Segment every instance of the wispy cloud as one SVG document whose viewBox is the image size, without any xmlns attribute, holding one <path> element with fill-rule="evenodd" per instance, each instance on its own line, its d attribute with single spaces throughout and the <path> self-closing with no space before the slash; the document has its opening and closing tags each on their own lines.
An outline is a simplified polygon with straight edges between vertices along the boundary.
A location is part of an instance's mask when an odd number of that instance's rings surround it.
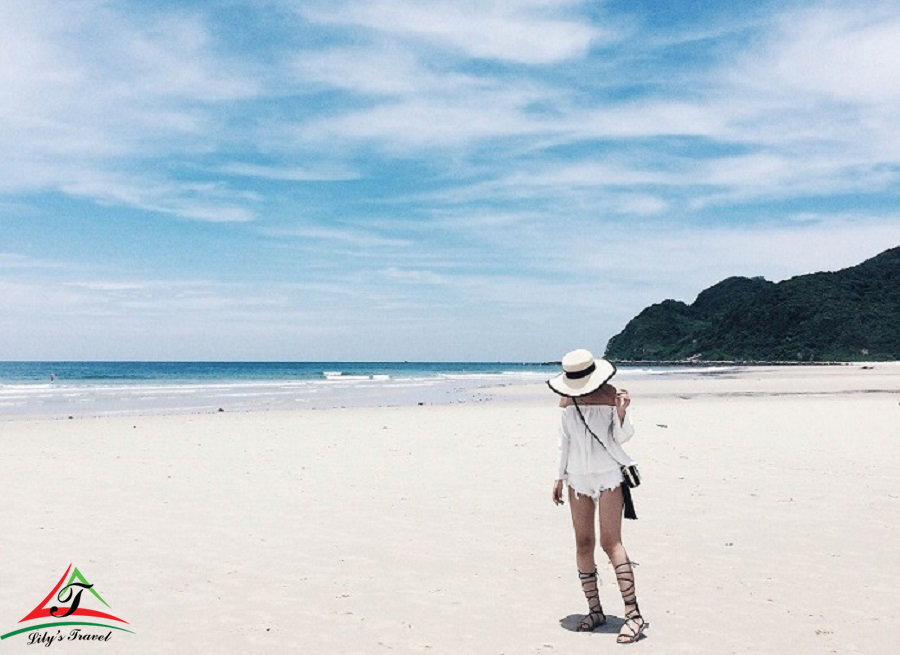
<svg viewBox="0 0 900 655">
<path fill-rule="evenodd" d="M 411 240 L 391 237 L 353 227 L 329 227 L 294 225 L 290 227 L 274 228 L 268 228 L 261 230 L 262 234 L 280 239 L 291 239 L 314 243 L 312 247 L 321 251 L 324 245 L 350 246 L 360 249 L 401 248 L 411 245 Z"/>
<path fill-rule="evenodd" d="M 345 4 L 336 10 L 309 14 L 314 20 L 368 27 L 380 35 L 371 45 L 337 49 L 302 59 L 300 78 L 369 97 L 372 105 L 302 122 L 294 132 L 305 144 L 328 141 L 365 147 L 374 145 L 389 153 L 476 152 L 490 142 L 499 159 L 487 163 L 488 179 L 443 189 L 430 197 L 477 198 L 497 188 L 512 197 L 549 197 L 562 191 L 571 196 L 590 189 L 617 186 L 623 200 L 606 204 L 621 216 L 659 213 L 674 204 L 647 187 L 660 184 L 678 194 L 687 207 L 698 208 L 752 200 L 852 192 L 878 193 L 895 187 L 900 139 L 892 102 L 894 69 L 872 44 L 900 42 L 896 20 L 884 22 L 885 12 L 812 7 L 773 15 L 766 20 L 757 13 L 745 28 L 759 30 L 752 55 L 733 50 L 696 85 L 697 72 L 660 62 L 669 74 L 667 98 L 656 89 L 620 97 L 614 91 L 588 99 L 567 84 L 536 72 L 510 76 L 488 69 L 476 72 L 445 58 L 440 67 L 403 35 L 424 38 L 415 24 L 368 17 L 364 9 L 355 19 Z M 543 154 L 541 148 L 557 149 L 605 140 L 601 153 L 579 162 Z M 453 43 L 454 22 L 428 36 L 437 45 Z M 673 43 L 685 43 L 686 35 L 656 36 L 661 57 Z M 850 76 L 867 86 L 858 93 L 845 93 L 844 80 Z M 729 30 L 713 29 L 702 35 L 706 39 L 727 36 Z M 829 58 L 845 51 L 851 54 L 834 67 Z M 575 68 L 584 67 L 583 53 L 572 55 Z M 525 170 L 510 172 L 527 152 Z M 678 138 L 691 140 L 691 147 L 672 146 Z M 628 66 L 629 61 L 612 59 L 610 65 Z M 624 78 L 623 72 L 611 68 L 613 79 Z M 638 38 L 622 30 L 617 39 Z M 464 156 L 451 159 L 455 166 L 468 159 Z M 520 7 L 527 15 L 536 5 Z M 662 145 L 652 149 L 650 139 Z"/>
<path fill-rule="evenodd" d="M 0 134 L 0 147 L 7 154 L 0 163 L 0 192 L 31 192 L 56 189 L 105 201 L 202 220 L 247 220 L 247 211 L 210 202 L 184 202 L 183 195 L 197 195 L 197 187 L 182 189 L 174 177 L 143 190 L 146 174 L 160 158 L 195 156 L 209 150 L 217 121 L 214 106 L 256 97 L 260 90 L 239 59 L 217 54 L 208 26 L 198 15 L 187 13 L 121 12 L 107 3 L 97 2 L 58 4 L 39 1 L 26 3 L 4 3 L 0 12 L 0 118 L 5 128 Z M 104 178 L 103 184 L 84 182 L 84 178 Z"/>
<path fill-rule="evenodd" d="M 884 103 L 900 100 L 900 73 L 894 63 L 900 54 L 900 20 L 896 12 L 896 4 L 891 2 L 876 3 L 866 2 L 852 5 L 833 4 L 788 10 L 774 18 L 772 31 L 763 40 L 763 57 L 743 56 L 736 83 L 746 85 L 767 96 L 780 95 L 800 104 L 799 100 L 837 100 L 851 105 L 884 107 Z"/>
<path fill-rule="evenodd" d="M 424 4 L 408 0 L 375 0 L 371 2 L 332 2 L 303 7 L 299 9 L 308 21 L 334 25 L 360 27 L 401 39 L 419 41 L 437 47 L 450 48 L 467 57 L 503 60 L 523 64 L 547 64 L 583 57 L 594 43 L 616 39 L 616 30 L 596 26 L 578 15 L 582 2 L 538 0 L 438 1 Z"/>
<path fill-rule="evenodd" d="M 73 179 L 59 185 L 60 190 L 70 195 L 86 197 L 102 205 L 124 206 L 161 214 L 168 214 L 183 218 L 212 222 L 244 222 L 254 219 L 254 212 L 248 207 L 256 197 L 253 193 L 235 192 L 216 182 L 201 182 L 179 183 L 149 175 L 142 177 L 111 173 L 92 177 L 73 175 Z"/>
<path fill-rule="evenodd" d="M 0 270 L 4 269 L 7 271 L 23 271 L 27 272 L 36 270 L 58 268 L 64 266 L 64 264 L 55 260 L 43 258 L 36 258 L 18 253 L 4 252 L 0 252 Z"/>
<path fill-rule="evenodd" d="M 219 170 L 228 175 L 284 181 L 302 182 L 313 181 L 342 181 L 358 179 L 360 175 L 344 167 L 336 166 L 307 167 L 262 165 L 233 163 L 222 166 Z"/>
</svg>

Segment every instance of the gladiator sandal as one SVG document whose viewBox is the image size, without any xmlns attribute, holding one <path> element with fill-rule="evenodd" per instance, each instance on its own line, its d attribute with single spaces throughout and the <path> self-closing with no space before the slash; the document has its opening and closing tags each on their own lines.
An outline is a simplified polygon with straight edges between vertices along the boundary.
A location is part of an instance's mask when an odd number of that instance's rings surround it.
<svg viewBox="0 0 900 655">
<path fill-rule="evenodd" d="M 625 606 L 625 619 L 617 638 L 617 643 L 624 644 L 634 643 L 640 639 L 645 629 L 649 627 L 649 623 L 645 621 L 640 612 L 637 601 L 634 580 L 634 574 L 631 561 L 614 566 L 616 577 Z"/>
<path fill-rule="evenodd" d="M 592 631 L 597 627 L 606 623 L 606 617 L 603 612 L 599 595 L 597 571 L 587 572 L 587 573 L 579 571 L 579 577 L 581 581 L 582 588 L 588 603 L 589 612 L 580 623 L 578 627 L 578 631 Z"/>
</svg>

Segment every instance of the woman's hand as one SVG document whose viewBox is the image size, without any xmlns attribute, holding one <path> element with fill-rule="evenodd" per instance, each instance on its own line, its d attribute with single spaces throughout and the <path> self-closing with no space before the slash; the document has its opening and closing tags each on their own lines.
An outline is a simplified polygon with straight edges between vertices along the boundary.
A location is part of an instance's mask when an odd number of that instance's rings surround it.
<svg viewBox="0 0 900 655">
<path fill-rule="evenodd" d="M 553 502 L 557 505 L 565 504 L 562 497 L 563 481 L 561 480 L 555 480 L 552 493 Z"/>
<path fill-rule="evenodd" d="M 619 389 L 616 394 L 615 404 L 620 421 L 623 421 L 625 416 L 626 411 L 631 402 L 629 394 L 626 389 Z"/>
</svg>

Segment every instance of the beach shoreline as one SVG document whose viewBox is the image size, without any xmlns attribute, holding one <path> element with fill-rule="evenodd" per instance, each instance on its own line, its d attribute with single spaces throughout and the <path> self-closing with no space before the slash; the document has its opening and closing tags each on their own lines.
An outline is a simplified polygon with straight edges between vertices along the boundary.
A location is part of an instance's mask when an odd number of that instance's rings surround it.
<svg viewBox="0 0 900 655">
<path fill-rule="evenodd" d="M 238 379 L 165 381 L 151 380 L 114 384 L 68 382 L 50 383 L 0 383 L 0 422 L 47 418 L 61 419 L 105 416 L 188 415 L 227 411 L 274 411 L 360 407 L 395 407 L 454 404 L 493 400 L 504 401 L 512 397 L 540 396 L 546 389 L 544 383 L 555 371 L 451 374 L 393 378 L 387 375 L 350 376 L 300 380 L 278 379 L 242 380 Z M 621 386 L 637 383 L 645 397 L 675 393 L 790 394 L 807 379 L 819 380 L 818 393 L 870 393 L 873 379 L 900 370 L 898 362 L 861 362 L 829 366 L 815 365 L 793 366 L 707 366 L 621 367 L 613 382 Z M 782 387 L 771 386 L 776 379 Z M 760 387 L 763 376 L 767 382 Z"/>
</svg>

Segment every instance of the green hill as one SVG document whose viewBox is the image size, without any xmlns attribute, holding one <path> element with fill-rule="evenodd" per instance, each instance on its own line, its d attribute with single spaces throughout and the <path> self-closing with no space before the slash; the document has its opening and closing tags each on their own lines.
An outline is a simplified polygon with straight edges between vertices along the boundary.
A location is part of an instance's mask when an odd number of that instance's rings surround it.
<svg viewBox="0 0 900 655">
<path fill-rule="evenodd" d="M 692 305 L 670 299 L 648 307 L 628 323 L 624 330 L 609 341 L 605 356 L 615 360 L 708 360 L 801 361 L 900 360 L 900 247 L 894 247 L 856 266 L 838 271 L 802 275 L 777 283 L 758 278 L 730 277 L 701 292 Z"/>
</svg>

